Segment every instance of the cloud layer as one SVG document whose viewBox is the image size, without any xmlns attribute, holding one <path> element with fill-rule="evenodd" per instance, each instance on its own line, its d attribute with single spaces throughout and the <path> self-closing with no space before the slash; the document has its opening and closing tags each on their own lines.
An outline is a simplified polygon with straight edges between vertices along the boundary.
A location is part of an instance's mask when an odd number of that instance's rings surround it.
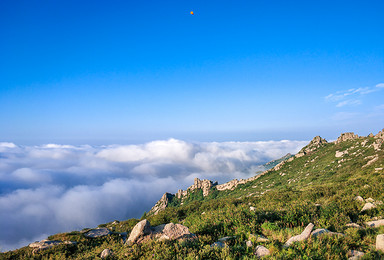
<svg viewBox="0 0 384 260">
<path fill-rule="evenodd" d="M 247 178 L 254 175 L 256 171 L 261 169 L 260 165 L 289 153 L 295 153 L 308 142 L 304 141 L 276 141 L 254 142 L 192 143 L 174 139 L 169 140 L 155 141 L 139 145 L 117 145 L 96 147 L 87 145 L 79 146 L 50 144 L 39 146 L 19 146 L 12 143 L 0 143 L 0 221 L 1 225 L 0 242 L 0 250 L 8 250 L 23 246 L 33 241 L 45 238 L 51 234 L 91 227 L 117 219 L 122 220 L 133 217 L 140 217 L 144 211 L 148 211 L 164 192 L 175 192 L 180 188 L 184 189 L 191 185 L 195 177 L 217 180 L 221 183 L 237 178 Z"/>
</svg>

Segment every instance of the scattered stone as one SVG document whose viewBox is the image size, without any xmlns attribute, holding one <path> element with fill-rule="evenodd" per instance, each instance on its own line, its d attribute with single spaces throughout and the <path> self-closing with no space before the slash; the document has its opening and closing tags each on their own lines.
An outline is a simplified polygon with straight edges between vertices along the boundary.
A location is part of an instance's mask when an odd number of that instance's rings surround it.
<svg viewBox="0 0 384 260">
<path fill-rule="evenodd" d="M 377 234 L 376 241 L 376 250 L 379 250 L 384 251 L 384 234 L 379 234 L 378 236 Z"/>
<path fill-rule="evenodd" d="M 372 198 L 369 198 L 364 201 L 368 202 L 372 203 L 376 201 Z"/>
<path fill-rule="evenodd" d="M 348 154 L 348 151 L 336 151 L 335 156 L 337 158 L 341 157 L 345 154 Z"/>
<path fill-rule="evenodd" d="M 87 237 L 91 238 L 95 238 L 105 236 L 111 234 L 111 231 L 109 229 L 105 228 L 96 228 L 98 229 L 93 229 L 89 231 L 85 234 L 83 234 Z"/>
<path fill-rule="evenodd" d="M 364 206 L 361 210 L 361 212 L 375 208 L 376 208 L 376 205 L 372 203 L 368 202 L 367 204 L 366 202 Z"/>
<path fill-rule="evenodd" d="M 345 225 L 348 227 L 357 228 L 363 228 L 361 226 L 355 223 L 349 223 Z"/>
<path fill-rule="evenodd" d="M 332 235 L 340 235 L 345 236 L 344 234 L 336 232 L 332 232 L 326 229 L 320 228 L 322 229 L 317 229 L 312 232 L 311 235 L 312 237 L 316 237 L 323 234 Z"/>
<path fill-rule="evenodd" d="M 112 251 L 109 249 L 104 249 L 101 254 L 100 256 L 103 260 L 104 259 L 108 257 L 112 254 Z"/>
<path fill-rule="evenodd" d="M 359 251 L 355 250 L 349 250 L 348 255 L 349 258 L 347 259 L 352 260 L 357 260 L 364 256 L 364 252 Z"/>
<path fill-rule="evenodd" d="M 359 196 L 357 196 L 353 199 L 357 201 L 363 202 L 366 201 L 362 198 L 364 197 Z"/>
<path fill-rule="evenodd" d="M 255 207 L 251 206 L 249 207 L 250 211 L 255 211 L 257 209 Z"/>
<path fill-rule="evenodd" d="M 248 247 L 252 247 L 253 245 L 252 241 L 248 240 L 247 242 L 246 240 L 246 246 Z"/>
<path fill-rule="evenodd" d="M 317 229 L 313 231 L 312 231 L 311 235 L 312 237 L 316 237 L 320 235 L 325 233 L 329 233 L 330 231 L 326 229 L 320 228 L 322 229 Z"/>
<path fill-rule="evenodd" d="M 312 228 L 313 230 L 314 225 L 313 223 L 309 223 L 302 233 L 299 235 L 295 235 L 297 236 L 292 237 L 286 242 L 284 246 L 287 247 L 288 247 L 293 243 L 298 241 L 302 241 L 307 239 L 311 234 Z"/>
<path fill-rule="evenodd" d="M 256 247 L 255 250 L 255 255 L 258 257 L 263 257 L 269 255 L 270 255 L 270 253 L 269 249 L 268 249 L 265 247 L 261 245 L 260 245 Z"/>
<path fill-rule="evenodd" d="M 126 242 L 128 245 L 132 245 L 132 244 L 137 242 L 140 238 L 150 234 L 152 233 L 151 226 L 150 228 L 150 223 L 148 220 L 144 219 L 136 224 L 132 230 L 129 237 Z"/>
<path fill-rule="evenodd" d="M 112 222 L 112 225 L 115 225 L 121 223 L 117 220 L 116 220 Z"/>
<path fill-rule="evenodd" d="M 212 244 L 211 247 L 224 248 L 225 246 L 225 244 L 221 242 L 216 242 Z"/>
<path fill-rule="evenodd" d="M 266 239 L 266 237 L 262 235 L 258 235 L 250 234 L 249 237 L 249 239 L 254 241 L 257 242 L 265 242 L 269 241 L 267 237 Z"/>
<path fill-rule="evenodd" d="M 207 213 L 203 212 L 200 214 L 203 215 Z"/>
<path fill-rule="evenodd" d="M 380 220 L 371 221 L 364 223 L 369 227 L 375 228 L 380 226 L 384 226 L 384 219 L 380 219 Z"/>
<path fill-rule="evenodd" d="M 235 238 L 236 237 L 231 236 L 228 236 L 218 239 L 219 242 L 224 242 L 224 243 Z"/>
</svg>

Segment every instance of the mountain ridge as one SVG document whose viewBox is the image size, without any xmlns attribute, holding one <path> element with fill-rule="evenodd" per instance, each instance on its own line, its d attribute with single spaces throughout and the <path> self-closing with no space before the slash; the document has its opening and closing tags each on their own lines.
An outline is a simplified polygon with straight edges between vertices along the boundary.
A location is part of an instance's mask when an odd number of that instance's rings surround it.
<svg viewBox="0 0 384 260">
<path fill-rule="evenodd" d="M 359 255 L 364 255 L 364 259 L 379 259 L 384 257 L 380 242 L 381 237 L 384 233 L 384 177 L 384 129 L 377 134 L 363 137 L 350 133 L 343 133 L 335 142 L 329 142 L 317 136 L 294 156 L 288 157 L 262 173 L 243 183 L 237 183 L 233 189 L 217 190 L 218 184 L 208 180 L 196 180 L 189 191 L 187 196 L 179 198 L 175 195 L 163 195 L 169 204 L 155 214 L 143 214 L 141 221 L 148 219 L 155 230 L 162 229 L 169 223 L 177 223 L 178 227 L 196 235 L 193 241 L 178 241 L 161 236 L 164 240 L 151 239 L 128 246 L 124 242 L 140 220 L 133 219 L 108 223 L 99 226 L 107 235 L 97 238 L 86 237 L 92 230 L 52 235 L 48 241 L 64 241 L 44 250 L 36 251 L 29 246 L 8 253 L 0 254 L 0 259 L 23 259 L 32 257 L 38 259 L 59 259 L 64 256 L 69 259 L 99 258 L 105 249 L 112 252 L 109 258 L 114 259 L 252 259 L 264 251 L 268 259 L 296 259 L 300 258 L 323 259 L 345 259 Z"/>
</svg>

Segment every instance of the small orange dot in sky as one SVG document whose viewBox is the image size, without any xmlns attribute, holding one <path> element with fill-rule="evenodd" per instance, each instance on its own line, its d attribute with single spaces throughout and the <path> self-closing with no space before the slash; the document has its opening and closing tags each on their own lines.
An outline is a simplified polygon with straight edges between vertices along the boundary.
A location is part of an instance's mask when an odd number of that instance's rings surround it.
<svg viewBox="0 0 384 260">
<path fill-rule="evenodd" d="M 189 13 L 192 15 L 194 15 L 194 12 L 192 11 Z"/>
</svg>

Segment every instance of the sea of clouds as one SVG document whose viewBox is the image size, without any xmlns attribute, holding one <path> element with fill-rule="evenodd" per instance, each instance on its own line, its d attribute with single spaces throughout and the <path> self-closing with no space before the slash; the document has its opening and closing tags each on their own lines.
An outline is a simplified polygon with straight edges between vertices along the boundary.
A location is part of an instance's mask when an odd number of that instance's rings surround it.
<svg viewBox="0 0 384 260">
<path fill-rule="evenodd" d="M 179 189 L 185 189 L 193 184 L 193 178 L 208 179 L 222 183 L 235 178 L 247 178 L 255 175 L 257 171 L 263 170 L 262 164 L 281 157 L 288 153 L 297 153 L 308 141 L 301 141 L 219 142 L 195 143 L 172 139 L 155 141 L 139 145 L 79 146 L 50 144 L 38 146 L 22 146 L 0 141 L 0 250 L 5 251 L 24 246 L 31 242 L 43 239 L 52 234 L 82 229 L 86 227 L 96 227 L 98 224 L 140 216 L 151 208 L 164 192 L 175 192 Z"/>
</svg>

